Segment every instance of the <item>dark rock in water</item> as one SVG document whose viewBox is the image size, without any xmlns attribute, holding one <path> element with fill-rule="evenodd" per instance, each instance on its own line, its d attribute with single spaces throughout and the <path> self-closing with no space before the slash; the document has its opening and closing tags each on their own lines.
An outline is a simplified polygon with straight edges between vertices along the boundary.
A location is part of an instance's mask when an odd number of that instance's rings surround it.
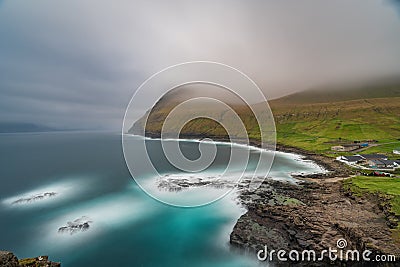
<svg viewBox="0 0 400 267">
<path fill-rule="evenodd" d="M 89 217 L 83 216 L 82 217 L 77 219 L 73 221 L 69 221 L 66 226 L 63 226 L 58 229 L 58 233 L 63 233 L 76 234 L 74 233 L 85 231 L 89 229 L 90 225 L 92 222 Z"/>
<path fill-rule="evenodd" d="M 195 175 L 188 177 L 190 178 L 170 175 L 164 175 L 166 176 L 157 180 L 157 185 L 160 190 L 166 190 L 170 192 L 179 192 L 183 190 L 196 188 L 203 187 L 210 187 L 220 189 L 227 188 L 231 188 L 235 186 L 235 182 L 222 179 L 211 176 L 209 177 L 196 177 Z"/>
<path fill-rule="evenodd" d="M 0 251 L 0 267 L 18 267 L 19 265 L 18 259 L 13 253 L 6 251 Z"/>
<path fill-rule="evenodd" d="M 29 258 L 18 260 L 18 259 L 13 253 L 6 251 L 0 251 L 0 267 L 26 267 L 30 266 L 41 267 L 61 267 L 61 265 L 59 262 L 55 262 L 49 261 L 48 256 L 41 256 L 34 258 Z"/>
<path fill-rule="evenodd" d="M 12 202 L 12 204 L 19 204 L 30 203 L 36 201 L 41 200 L 52 197 L 56 196 L 58 194 L 55 192 L 46 192 L 40 194 L 34 195 L 27 197 L 20 198 L 15 201 Z"/>
</svg>

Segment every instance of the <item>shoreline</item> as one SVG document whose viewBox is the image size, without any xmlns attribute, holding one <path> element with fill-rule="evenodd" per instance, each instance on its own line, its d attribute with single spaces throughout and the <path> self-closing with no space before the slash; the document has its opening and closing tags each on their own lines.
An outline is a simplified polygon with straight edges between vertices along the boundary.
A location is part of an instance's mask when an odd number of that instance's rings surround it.
<svg viewBox="0 0 400 267">
<path fill-rule="evenodd" d="M 239 249 L 256 252 L 268 245 L 269 250 L 273 249 L 296 250 L 301 251 L 309 249 L 321 251 L 330 247 L 335 249 L 337 240 L 344 238 L 348 243 L 347 249 L 356 249 L 360 251 L 367 249 L 373 251 L 373 255 L 396 255 L 396 262 L 383 262 L 375 266 L 399 266 L 400 248 L 392 237 L 385 213 L 380 204 L 380 199 L 372 196 L 357 197 L 349 191 L 344 190 L 342 180 L 350 178 L 353 173 L 350 168 L 344 164 L 326 156 L 294 147 L 277 144 L 276 151 L 298 155 L 304 160 L 309 160 L 326 170 L 328 172 L 305 175 L 292 175 L 300 182 L 296 185 L 281 181 L 267 180 L 253 193 L 243 188 L 239 188 L 238 196 L 240 204 L 247 208 L 247 212 L 238 219 L 230 235 L 230 245 Z M 325 266 L 333 263 L 326 256 L 322 262 L 296 262 L 290 261 L 285 263 L 279 262 L 273 262 L 279 266 Z M 336 260 L 334 264 L 346 264 L 346 266 L 361 266 L 365 263 L 355 261 L 345 262 Z M 193 135 L 179 136 L 191 140 L 195 139 L 200 140 L 205 136 Z M 249 145 L 257 148 L 261 148 L 260 142 L 251 139 Z M 210 137 L 217 141 L 230 142 L 224 138 Z M 152 138 L 159 138 L 159 134 L 150 134 Z"/>
<path fill-rule="evenodd" d="M 276 144 L 275 147 L 274 152 L 281 152 L 285 153 L 294 154 L 302 157 L 303 160 L 307 160 L 311 161 L 316 164 L 327 172 L 315 174 L 303 175 L 296 175 L 292 177 L 298 179 L 310 178 L 315 179 L 334 178 L 339 177 L 344 178 L 349 177 L 352 173 L 351 169 L 347 165 L 332 158 L 327 157 L 323 155 L 308 151 L 303 149 L 285 145 L 281 144 Z M 214 136 L 209 136 L 207 137 L 221 143 L 232 144 L 246 146 L 250 146 L 256 149 L 264 149 L 269 150 L 266 148 L 262 148 L 261 143 L 257 140 L 249 139 L 249 144 L 233 143 L 228 139 L 224 137 Z M 180 135 L 179 140 L 195 141 L 199 141 L 205 138 L 205 135 L 191 134 L 184 135 Z M 160 139 L 160 133 L 147 132 L 146 136 L 142 136 L 141 137 L 153 139 Z M 133 136 L 141 136 L 136 134 L 127 133 Z"/>
<path fill-rule="evenodd" d="M 239 200 L 247 208 L 247 212 L 239 218 L 230 235 L 230 244 L 234 247 L 250 251 L 256 257 L 257 252 L 267 246 L 269 251 L 283 250 L 287 252 L 294 250 L 299 252 L 312 250 L 318 253 L 329 248 L 338 249 L 336 242 L 341 239 L 346 240 L 347 244 L 344 251 L 355 250 L 361 253 L 366 250 L 372 251 L 371 257 L 373 260 L 376 255 L 396 255 L 397 262 L 384 262 L 371 266 L 399 266 L 400 248 L 397 242 L 393 239 L 391 230 L 387 223 L 385 212 L 380 206 L 380 200 L 378 196 L 366 196 L 360 197 L 352 195 L 350 191 L 345 190 L 341 182 L 328 180 L 318 182 L 305 180 L 296 185 L 285 182 L 269 180 L 264 182 L 257 191 L 251 192 L 245 190 L 240 192 Z M 305 261 L 301 262 L 291 261 L 285 262 L 273 261 L 278 266 L 324 266 L 328 265 L 345 266 L 369 266 L 364 262 L 335 260 L 334 264 L 325 254 L 323 261 L 316 262 Z"/>
<path fill-rule="evenodd" d="M 308 250 L 321 251 L 330 247 L 337 249 L 335 240 L 344 239 L 349 243 L 346 249 L 362 251 L 367 250 L 372 251 L 372 258 L 378 255 L 395 255 L 397 261 L 376 263 L 372 266 L 400 266 L 400 247 L 398 242 L 393 238 L 387 215 L 388 207 L 382 205 L 382 197 L 378 195 L 355 196 L 350 190 L 345 190 L 343 186 L 343 180 L 351 178 L 353 171 L 345 164 L 329 157 L 302 149 L 281 144 L 277 144 L 275 150 L 302 156 L 303 161 L 308 159 L 329 172 L 307 175 L 296 175 L 292 177 L 301 181 L 296 186 L 283 181 L 273 181 L 267 180 L 263 183 L 262 187 L 254 192 L 244 192 L 240 195 L 241 203 L 247 207 L 248 211 L 239 218 L 230 236 L 231 245 L 255 251 L 264 248 L 259 245 L 268 245 L 268 249 L 283 249 L 287 251 L 294 250 L 301 251 Z M 329 265 L 364 266 L 369 262 L 345 261 L 337 260 L 333 262 L 326 257 L 322 262 L 297 262 L 289 261 L 289 263 L 273 261 L 276 266 L 323 266 Z M 281 202 L 282 197 L 298 203 Z M 259 201 L 266 198 L 268 202 Z M 254 227 L 259 229 L 254 231 Z M 280 238 L 275 237 L 280 234 Z M 253 227 L 250 231 L 249 226 Z"/>
</svg>

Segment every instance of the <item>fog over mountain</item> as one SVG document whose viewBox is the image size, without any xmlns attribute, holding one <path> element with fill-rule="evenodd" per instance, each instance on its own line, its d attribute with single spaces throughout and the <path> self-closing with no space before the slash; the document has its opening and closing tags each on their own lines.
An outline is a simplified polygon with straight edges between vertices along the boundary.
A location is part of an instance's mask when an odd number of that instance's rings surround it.
<svg viewBox="0 0 400 267">
<path fill-rule="evenodd" d="M 269 99 L 312 88 L 334 88 L 356 83 L 368 83 L 375 80 L 396 79 L 400 76 L 400 15 L 399 0 L 346 0 L 328 1 L 310 0 L 288 1 L 227 0 L 186 1 L 182 0 L 164 1 L 140 1 L 80 0 L 58 1 L 47 0 L 23 1 L 6 0 L 0 2 L 0 122 L 28 122 L 56 128 L 109 129 L 116 130 L 120 128 L 125 108 L 135 90 L 143 81 L 156 72 L 171 65 L 187 61 L 202 60 L 216 61 L 230 65 L 244 72 L 258 84 Z"/>
</svg>

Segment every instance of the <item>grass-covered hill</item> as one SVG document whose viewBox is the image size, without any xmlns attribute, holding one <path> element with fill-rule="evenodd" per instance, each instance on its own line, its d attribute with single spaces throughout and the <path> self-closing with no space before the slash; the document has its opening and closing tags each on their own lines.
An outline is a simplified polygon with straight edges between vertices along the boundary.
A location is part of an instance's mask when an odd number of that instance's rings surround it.
<svg viewBox="0 0 400 267">
<path fill-rule="evenodd" d="M 233 120 L 231 115 L 226 108 L 216 108 L 212 102 L 204 101 L 196 104 L 188 106 L 176 114 L 171 119 L 172 129 L 164 130 L 164 132 L 179 132 L 184 136 L 193 136 L 214 137 L 226 139 L 228 136 L 226 130 L 218 123 L 212 120 L 204 118 L 195 119 L 190 121 L 180 130 L 183 122 L 204 112 L 217 118 L 220 122 L 232 125 Z M 145 115 L 149 115 L 146 126 L 146 135 L 158 135 L 163 125 L 168 114 L 179 104 L 194 96 L 191 94 L 180 93 L 178 97 L 172 97 L 178 93 L 172 91 L 172 94 L 168 94 L 159 100 L 157 104 L 153 108 L 150 113 L 148 111 Z M 228 104 L 240 117 L 252 139 L 258 139 L 260 135 L 259 127 L 249 107 L 237 102 Z M 143 127 L 144 121 L 143 117 L 133 125 L 129 132 L 136 134 L 138 126 Z M 238 129 L 234 129 L 230 133 L 238 138 L 242 137 Z M 220 100 L 224 102 L 222 98 Z"/>
<path fill-rule="evenodd" d="M 347 142 L 367 140 L 377 140 L 381 146 L 372 148 L 370 150 L 377 149 L 380 151 L 390 152 L 395 147 L 399 146 L 400 130 L 400 97 L 389 97 L 387 98 L 373 98 L 324 103 L 304 103 L 300 104 L 284 103 L 271 101 L 270 105 L 274 113 L 278 135 L 278 142 L 288 145 L 304 148 L 308 150 L 321 151 L 327 151 L 336 141 Z M 384 146 L 383 143 L 389 143 Z"/>
<path fill-rule="evenodd" d="M 378 87 L 371 87 L 350 89 L 305 91 L 269 101 L 274 116 L 277 132 L 277 143 L 297 147 L 312 151 L 329 153 L 330 147 L 337 143 L 344 142 L 352 142 L 356 140 L 377 140 L 379 145 L 367 149 L 371 152 L 383 152 L 390 154 L 394 147 L 400 147 L 400 82 L 398 86 L 394 85 Z M 207 119 L 198 119 L 187 123 L 180 133 L 187 135 L 197 135 L 226 137 L 226 133 L 220 125 Z M 170 96 L 160 100 L 153 109 L 150 114 L 146 128 L 148 132 L 155 133 L 159 132 L 166 116 L 176 104 L 182 100 L 175 101 Z M 248 107 L 236 103 L 231 105 L 242 119 L 251 139 L 259 139 L 260 132 L 255 119 Z M 194 107 L 174 117 L 177 125 L 187 117 L 203 109 L 211 110 L 224 121 L 229 120 L 224 110 L 214 110 L 205 103 Z M 260 109 L 260 104 L 254 104 L 254 109 Z M 136 125 L 142 124 L 144 120 L 139 120 Z M 129 132 L 134 132 L 134 125 Z"/>
</svg>

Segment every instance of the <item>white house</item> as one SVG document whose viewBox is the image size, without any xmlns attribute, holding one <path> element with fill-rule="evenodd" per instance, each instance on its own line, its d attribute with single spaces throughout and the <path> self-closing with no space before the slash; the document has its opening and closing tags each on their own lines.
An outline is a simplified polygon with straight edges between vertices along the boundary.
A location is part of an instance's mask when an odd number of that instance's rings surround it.
<svg viewBox="0 0 400 267">
<path fill-rule="evenodd" d="M 360 156 L 356 155 L 357 156 L 342 156 L 335 158 L 339 161 L 340 161 L 350 164 L 355 164 L 359 163 L 364 159 Z"/>
<path fill-rule="evenodd" d="M 395 149 L 393 150 L 393 154 L 400 154 L 400 148 Z"/>
</svg>

